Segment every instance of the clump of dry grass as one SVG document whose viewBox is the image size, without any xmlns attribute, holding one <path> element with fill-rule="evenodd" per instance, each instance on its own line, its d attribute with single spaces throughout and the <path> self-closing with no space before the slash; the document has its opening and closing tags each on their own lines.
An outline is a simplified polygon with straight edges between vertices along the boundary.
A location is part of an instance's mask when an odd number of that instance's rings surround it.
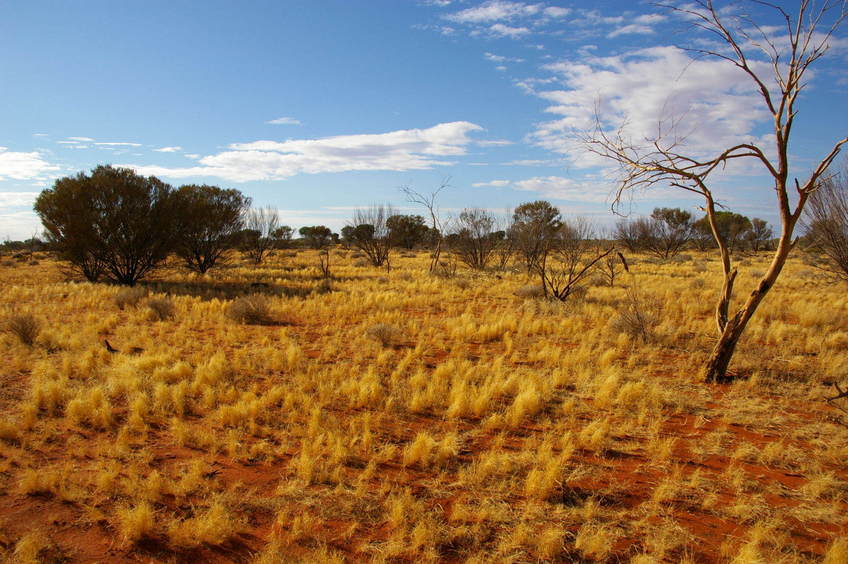
<svg viewBox="0 0 848 564">
<path fill-rule="evenodd" d="M 117 292 L 114 298 L 114 302 L 119 309 L 123 310 L 128 307 L 135 307 L 147 296 L 148 292 L 146 288 L 136 286 L 122 288 Z"/>
<path fill-rule="evenodd" d="M 515 295 L 520 298 L 527 299 L 533 299 L 540 298 L 544 297 L 544 290 L 542 286 L 538 284 L 529 284 L 522 286 L 515 290 Z"/>
<path fill-rule="evenodd" d="M 402 331 L 398 328 L 392 325 L 384 323 L 380 323 L 373 325 L 366 330 L 366 335 L 370 338 L 379 342 L 384 346 L 389 346 L 398 344 L 402 337 Z"/>
<path fill-rule="evenodd" d="M 151 317 L 156 320 L 163 321 L 174 317 L 175 307 L 171 300 L 163 297 L 164 298 L 155 298 L 148 300 L 147 304 Z"/>
<path fill-rule="evenodd" d="M 267 297 L 260 294 L 253 294 L 239 298 L 235 300 L 227 307 L 226 312 L 227 317 L 237 322 L 253 325 L 267 325 L 273 322 L 270 311 L 270 302 Z"/>
<path fill-rule="evenodd" d="M 661 319 L 662 304 L 659 300 L 643 296 L 636 288 L 632 287 L 627 290 L 626 299 L 618 311 L 617 315 L 612 319 L 612 328 L 616 331 L 626 334 L 634 338 L 638 338 L 644 343 L 652 342 L 656 338 L 655 330 Z"/>
<path fill-rule="evenodd" d="M 6 319 L 6 329 L 17 337 L 21 343 L 28 346 L 32 346 L 40 333 L 40 324 L 37 318 L 32 313 L 14 313 Z"/>
</svg>

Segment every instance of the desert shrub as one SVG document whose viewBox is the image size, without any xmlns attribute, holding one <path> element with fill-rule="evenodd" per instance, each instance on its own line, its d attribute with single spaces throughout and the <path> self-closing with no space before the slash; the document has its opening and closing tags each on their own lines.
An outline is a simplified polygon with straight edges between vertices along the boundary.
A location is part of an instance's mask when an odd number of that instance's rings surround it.
<svg viewBox="0 0 848 564">
<path fill-rule="evenodd" d="M 134 307 L 138 305 L 140 301 L 146 297 L 148 293 L 147 289 L 135 286 L 137 287 L 128 287 L 120 289 L 115 296 L 114 301 L 118 308 L 122 310 L 129 306 Z"/>
<path fill-rule="evenodd" d="M 690 283 L 690 287 L 694 289 L 700 289 L 704 288 L 705 284 L 705 283 L 704 279 L 699 277 L 700 278 L 693 278 Z"/>
<path fill-rule="evenodd" d="M 254 294 L 239 298 L 233 301 L 228 307 L 225 314 L 231 319 L 240 323 L 255 325 L 259 325 L 270 324 L 272 321 L 270 313 L 270 302 L 267 297 L 260 294 Z"/>
<path fill-rule="evenodd" d="M 379 341 L 384 346 L 388 346 L 396 344 L 400 341 L 402 334 L 400 329 L 392 325 L 384 323 L 379 323 L 369 327 L 366 331 L 366 335 L 370 338 Z"/>
<path fill-rule="evenodd" d="M 628 288 L 626 299 L 612 320 L 612 328 L 616 331 L 627 334 L 634 338 L 640 338 L 644 344 L 650 342 L 655 339 L 655 330 L 660 321 L 662 304 L 658 299 L 644 297 L 635 287 Z"/>
<path fill-rule="evenodd" d="M 537 284 L 529 284 L 521 287 L 515 290 L 515 295 L 521 298 L 525 299 L 544 298 L 544 290 L 541 285 Z"/>
<path fill-rule="evenodd" d="M 7 259 L 3 259 L 5 260 L 0 261 L 0 266 L 7 267 L 14 267 L 15 265 L 14 261 Z"/>
<path fill-rule="evenodd" d="M 155 298 L 148 300 L 147 305 L 151 315 L 156 320 L 161 321 L 173 318 L 175 308 L 173 302 L 168 298 Z"/>
<path fill-rule="evenodd" d="M 353 262 L 353 266 L 358 267 L 367 267 L 371 265 L 369 261 L 365 259 L 358 259 Z"/>
<path fill-rule="evenodd" d="M 40 264 L 38 260 L 32 260 L 27 263 L 31 266 L 36 266 Z"/>
<path fill-rule="evenodd" d="M 349 256 L 354 259 L 360 259 L 365 258 L 365 255 L 363 253 L 359 252 L 354 252 Z"/>
<path fill-rule="evenodd" d="M 6 319 L 6 329 L 13 334 L 24 344 L 28 346 L 32 346 L 37 338 L 40 331 L 40 324 L 36 318 L 30 313 L 14 313 Z"/>
<path fill-rule="evenodd" d="M 707 267 L 706 263 L 702 261 L 697 261 L 699 262 L 694 263 L 693 268 L 694 272 L 700 273 L 705 272 L 707 271 Z"/>
</svg>

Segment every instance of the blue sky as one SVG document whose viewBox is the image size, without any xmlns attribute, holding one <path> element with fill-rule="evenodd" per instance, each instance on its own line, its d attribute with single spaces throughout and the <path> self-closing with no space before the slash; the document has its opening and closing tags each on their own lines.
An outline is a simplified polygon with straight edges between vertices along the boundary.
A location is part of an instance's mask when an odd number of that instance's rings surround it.
<svg viewBox="0 0 848 564">
<path fill-rule="evenodd" d="M 59 177 L 107 163 L 130 166 L 176 185 L 198 181 L 241 189 L 258 204 L 279 207 L 283 222 L 296 227 L 319 223 L 340 229 L 356 207 L 389 201 L 406 212 L 399 185 L 427 192 L 451 177 L 440 203 L 446 215 L 474 205 L 498 211 L 538 198 L 550 199 L 567 214 L 588 216 L 607 226 L 616 219 L 608 209 L 615 171 L 585 152 L 575 133 L 591 124 L 594 105 L 600 104 L 609 125 L 625 120 L 636 137 L 655 131 L 660 113 L 680 115 L 690 152 L 700 155 L 745 138 L 769 146 L 768 118 L 744 77 L 729 64 L 695 59 L 678 47 L 701 40 L 686 21 L 654 5 L 625 2 L 360 0 L 263 2 L 87 2 L 7 1 L 0 5 L 0 237 L 25 238 L 40 230 L 31 206 L 36 194 Z M 848 129 L 848 41 L 841 31 L 820 63 L 802 102 L 792 151 L 795 174 L 802 176 Z M 773 191 L 757 170 L 739 166 L 718 181 L 717 194 L 734 210 L 773 221 Z M 682 206 L 695 212 L 699 201 L 664 186 L 637 196 L 632 212 L 644 213 L 659 205 Z M 773 16 L 752 5 L 757 22 L 777 24 Z"/>
</svg>

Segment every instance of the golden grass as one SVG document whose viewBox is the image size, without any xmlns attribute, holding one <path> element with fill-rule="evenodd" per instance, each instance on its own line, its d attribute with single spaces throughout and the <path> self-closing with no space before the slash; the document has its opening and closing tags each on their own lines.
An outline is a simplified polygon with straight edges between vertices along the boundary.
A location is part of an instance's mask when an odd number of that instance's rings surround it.
<svg viewBox="0 0 848 564">
<path fill-rule="evenodd" d="M 0 559 L 28 562 L 56 553 L 68 561 L 145 561 L 169 554 L 204 562 L 431 562 L 623 561 L 638 562 L 844 562 L 848 553 L 848 429 L 845 416 L 825 402 L 830 383 L 848 375 L 848 293 L 793 260 L 742 340 L 733 369 L 745 377 L 730 385 L 704 386 L 697 369 L 714 341 L 712 304 L 719 287 L 720 267 L 711 255 L 666 263 L 630 256 L 632 271 L 565 304 L 540 299 L 524 272 L 458 272 L 452 277 L 428 276 L 426 255 L 397 257 L 390 272 L 357 265 L 355 256 L 334 251 L 332 292 L 323 291 L 314 251 L 278 255 L 259 267 L 235 262 L 202 276 L 169 269 L 146 288 L 129 290 L 64 280 L 59 264 L 43 258 L 36 264 L 0 269 L 0 311 L 30 311 L 42 328 L 30 346 L 9 332 L 0 332 L 3 365 L 0 399 L 0 541 Z M 618 317 L 632 305 L 632 286 L 662 314 L 646 341 Z M 752 287 L 767 258 L 756 255 L 739 275 L 739 296 Z M 260 291 L 260 316 L 234 311 L 232 297 Z M 104 338 L 119 352 L 106 351 Z"/>
</svg>

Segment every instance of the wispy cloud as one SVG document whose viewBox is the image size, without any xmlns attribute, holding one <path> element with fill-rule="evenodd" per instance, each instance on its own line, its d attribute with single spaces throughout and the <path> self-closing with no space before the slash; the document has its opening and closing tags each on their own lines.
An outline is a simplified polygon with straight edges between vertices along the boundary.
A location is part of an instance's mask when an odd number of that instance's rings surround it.
<svg viewBox="0 0 848 564">
<path fill-rule="evenodd" d="M 145 174 L 177 178 L 211 176 L 237 182 L 261 180 L 279 180 L 303 173 L 307 174 L 367 170 L 384 170 L 393 171 L 420 170 L 450 164 L 445 158 L 466 155 L 466 146 L 471 143 L 470 133 L 482 130 L 481 126 L 468 122 L 461 121 L 440 124 L 426 129 L 399 130 L 380 134 L 348 135 L 316 139 L 292 140 L 282 142 L 266 140 L 233 144 L 226 151 L 200 158 L 196 167 L 175 168 L 153 165 L 123 164 Z"/>
<path fill-rule="evenodd" d="M 531 16 L 542 12 L 543 4 L 529 4 L 521 2 L 516 2 L 500 0 L 490 0 L 477 6 L 465 9 L 455 13 L 446 16 L 447 19 L 459 23 L 482 23 L 513 19 L 519 17 Z"/>
<path fill-rule="evenodd" d="M 515 27 L 499 23 L 497 23 L 490 26 L 488 29 L 490 33 L 496 36 L 502 37 L 519 38 L 530 33 L 529 27 Z"/>
<path fill-rule="evenodd" d="M 757 142 L 756 126 L 768 117 L 749 80 L 733 66 L 719 60 L 691 58 L 687 52 L 675 47 L 657 46 L 608 57 L 586 57 L 558 62 L 547 66 L 559 79 L 562 89 L 540 90 L 535 93 L 552 104 L 545 110 L 559 118 L 539 124 L 530 139 L 543 147 L 564 155 L 567 162 L 577 168 L 608 166 L 608 162 L 588 152 L 580 140 L 581 133 L 593 129 L 596 107 L 606 128 L 615 129 L 623 125 L 625 138 L 637 141 L 656 137 L 660 127 L 666 135 L 672 135 L 694 156 L 705 155 L 741 141 Z"/>
<path fill-rule="evenodd" d="M 517 181 L 505 180 L 494 180 L 486 182 L 479 182 L 471 185 L 475 187 L 507 187 L 521 191 L 534 192 L 544 197 L 556 200 L 603 203 L 609 199 L 610 191 L 608 185 L 595 179 L 575 179 L 556 176 L 548 176 L 546 177 L 534 177 Z"/>
<path fill-rule="evenodd" d="M 39 194 L 39 192 L 0 192 L 0 209 L 20 207 L 31 207 L 33 203 Z"/>
<path fill-rule="evenodd" d="M 266 122 L 267 124 L 278 125 L 301 125 L 301 121 L 295 118 L 291 117 L 281 117 L 279 118 L 273 119 Z"/>
<path fill-rule="evenodd" d="M 100 147 L 107 147 L 105 148 L 114 147 L 138 147 L 143 146 L 139 143 L 129 142 L 95 142 L 94 145 Z"/>
<path fill-rule="evenodd" d="M 516 57 L 510 57 L 486 52 L 484 54 L 484 58 L 489 61 L 497 63 L 519 63 L 524 62 L 525 59 Z"/>
<path fill-rule="evenodd" d="M 182 147 L 178 146 L 165 146 L 167 147 L 163 147 L 155 149 L 154 150 L 155 152 L 172 153 L 178 152 L 183 150 Z"/>
<path fill-rule="evenodd" d="M 0 147 L 0 180 L 27 180 L 38 179 L 49 173 L 58 170 L 59 167 L 50 163 L 38 152 L 16 152 L 10 151 L 5 147 Z"/>
</svg>

